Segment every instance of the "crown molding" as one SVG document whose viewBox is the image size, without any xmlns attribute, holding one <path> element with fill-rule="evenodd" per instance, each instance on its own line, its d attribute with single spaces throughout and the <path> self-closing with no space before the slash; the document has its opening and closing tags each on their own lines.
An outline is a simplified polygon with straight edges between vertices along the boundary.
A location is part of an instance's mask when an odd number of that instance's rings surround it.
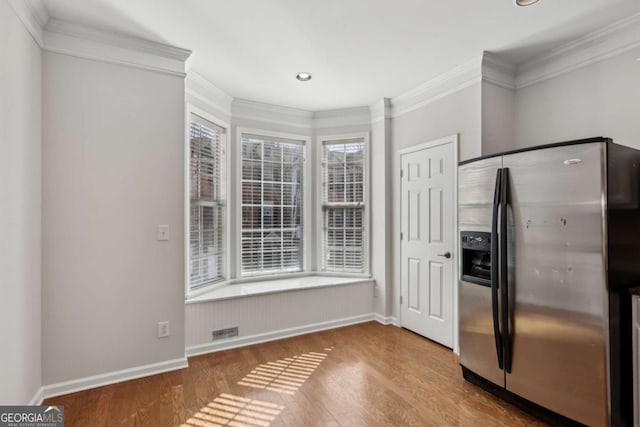
<svg viewBox="0 0 640 427">
<path fill-rule="evenodd" d="M 233 119 L 239 119 L 250 120 L 309 129 L 313 128 L 313 123 L 314 113 L 305 110 L 263 103 L 239 98 L 234 98 L 231 107 L 231 115 Z"/>
<path fill-rule="evenodd" d="M 371 121 L 371 115 L 369 107 L 353 107 L 355 108 L 350 108 L 313 112 L 313 129 L 324 129 L 328 128 L 352 126 L 365 125 L 369 125 Z"/>
<path fill-rule="evenodd" d="M 491 52 L 487 52 L 442 74 L 391 100 L 392 117 L 400 116 L 481 81 L 512 90 L 518 90 L 554 77 L 564 74 L 635 48 L 640 47 L 640 12 L 563 45 L 529 61 L 519 66 L 514 65 Z M 370 106 L 372 122 L 382 120 L 384 116 L 384 107 L 379 102 Z"/>
<path fill-rule="evenodd" d="M 501 58 L 497 55 L 486 50 L 482 55 L 482 61 L 481 70 L 483 82 L 487 82 L 500 87 L 511 90 L 516 90 L 516 72 L 517 70 L 515 65 Z"/>
<path fill-rule="evenodd" d="M 390 98 L 384 98 L 370 105 L 369 107 L 371 119 L 371 123 L 375 123 L 391 117 L 392 115 L 392 107 Z"/>
<path fill-rule="evenodd" d="M 405 114 L 449 95 L 472 85 L 480 82 L 482 78 L 482 55 L 470 60 L 428 81 L 405 93 L 391 99 L 392 111 L 392 117 L 396 117 Z"/>
<path fill-rule="evenodd" d="M 44 50 L 51 52 L 127 66 L 173 75 L 185 77 L 185 63 L 191 54 L 190 50 L 180 48 L 121 34 L 96 29 L 51 18 L 44 29 Z"/>
<path fill-rule="evenodd" d="M 594 32 L 558 47 L 545 54 L 527 62 L 519 66 L 515 85 L 520 89 L 592 64 L 640 46 L 640 13 L 636 13 Z"/>
<path fill-rule="evenodd" d="M 235 120 L 247 120 L 295 127 L 305 129 L 324 129 L 364 125 L 368 126 L 371 122 L 371 115 L 369 107 L 357 107 L 313 112 L 306 110 L 269 104 L 234 97 L 231 107 L 231 117 Z"/>
<path fill-rule="evenodd" d="M 231 110 L 233 99 L 234 98 L 216 86 L 209 80 L 193 69 L 189 69 L 187 73 L 185 84 L 185 92 L 187 96 L 190 96 L 198 100 L 206 105 L 215 109 L 229 116 L 231 115 Z"/>
<path fill-rule="evenodd" d="M 9 3 L 32 37 L 39 47 L 43 49 L 44 43 L 44 31 L 43 29 L 49 20 L 49 14 L 42 0 L 9 0 Z"/>
</svg>

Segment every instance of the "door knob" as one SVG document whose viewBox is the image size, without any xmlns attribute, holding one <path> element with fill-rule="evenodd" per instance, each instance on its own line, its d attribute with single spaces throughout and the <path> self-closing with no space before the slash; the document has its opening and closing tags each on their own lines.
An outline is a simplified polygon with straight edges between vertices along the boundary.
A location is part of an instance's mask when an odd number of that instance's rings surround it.
<svg viewBox="0 0 640 427">
<path fill-rule="evenodd" d="M 438 254 L 438 256 L 440 256 L 444 257 L 448 259 L 451 258 L 451 253 L 448 251 L 443 254 Z"/>
</svg>

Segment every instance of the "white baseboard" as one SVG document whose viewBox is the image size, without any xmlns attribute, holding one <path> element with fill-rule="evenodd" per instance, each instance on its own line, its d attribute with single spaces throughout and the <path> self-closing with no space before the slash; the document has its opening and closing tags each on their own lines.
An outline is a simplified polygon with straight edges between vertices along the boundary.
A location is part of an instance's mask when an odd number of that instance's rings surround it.
<svg viewBox="0 0 640 427">
<path fill-rule="evenodd" d="M 374 314 L 361 315 L 296 327 L 278 330 L 276 331 L 229 339 L 218 343 L 215 342 L 187 347 L 186 352 L 187 356 L 193 356 L 225 350 L 256 344 L 305 334 L 325 330 L 376 320 Z"/>
<path fill-rule="evenodd" d="M 43 386 L 40 390 L 40 401 L 46 398 L 63 395 L 67 394 L 125 381 L 162 373 L 185 368 L 189 366 L 186 356 L 182 358 L 151 364 L 136 367 L 108 373 Z"/>
<path fill-rule="evenodd" d="M 28 405 L 32 406 L 37 405 L 41 405 L 41 404 L 44 399 L 44 387 L 40 387 L 29 402 Z"/>
<path fill-rule="evenodd" d="M 379 313 L 375 313 L 375 320 L 380 323 L 384 325 L 391 325 L 395 326 L 400 327 L 400 325 L 397 318 L 393 316 L 383 316 Z"/>
<path fill-rule="evenodd" d="M 40 405 L 44 399 L 125 381 L 180 369 L 188 367 L 187 356 L 193 356 L 235 348 L 326 330 L 375 320 L 381 324 L 399 326 L 396 318 L 391 316 L 386 317 L 372 313 L 297 327 L 232 339 L 217 343 L 209 343 L 186 348 L 186 357 L 127 369 L 53 384 L 43 386 L 36 392 L 29 405 Z"/>
</svg>

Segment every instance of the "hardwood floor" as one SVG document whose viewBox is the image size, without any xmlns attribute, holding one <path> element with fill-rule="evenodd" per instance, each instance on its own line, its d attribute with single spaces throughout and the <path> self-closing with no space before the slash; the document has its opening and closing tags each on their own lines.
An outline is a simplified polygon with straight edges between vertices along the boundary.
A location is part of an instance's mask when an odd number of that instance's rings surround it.
<svg viewBox="0 0 640 427">
<path fill-rule="evenodd" d="M 463 380 L 456 356 L 449 350 L 404 329 L 369 322 L 363 324 L 190 358 L 187 369 L 107 386 L 46 400 L 45 404 L 64 405 L 66 426 L 202 426 L 207 427 L 228 426 L 241 427 L 292 426 L 528 426 L 544 424 Z"/>
</svg>

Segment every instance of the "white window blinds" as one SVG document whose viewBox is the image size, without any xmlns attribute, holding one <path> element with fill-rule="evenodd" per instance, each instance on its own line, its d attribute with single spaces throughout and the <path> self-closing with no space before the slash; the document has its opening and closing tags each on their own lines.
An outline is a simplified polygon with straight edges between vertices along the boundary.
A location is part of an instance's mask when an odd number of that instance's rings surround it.
<svg viewBox="0 0 640 427">
<path fill-rule="evenodd" d="M 247 134 L 242 134 L 242 192 L 241 269 L 244 276 L 301 271 L 303 267 L 303 231 L 302 226 L 303 190 L 304 141 L 300 141 Z"/>
<path fill-rule="evenodd" d="M 328 271 L 362 273 L 365 268 L 364 261 L 365 175 L 364 138 L 346 140 L 325 141 L 322 148 L 323 206 L 323 269 Z"/>
<path fill-rule="evenodd" d="M 190 269 L 190 277 L 189 288 L 191 289 L 225 279 L 225 235 L 226 225 L 225 210 L 226 198 L 225 165 L 225 147 L 226 137 L 224 129 L 196 115 L 191 115 L 190 120 L 190 251 L 189 255 Z"/>
</svg>

